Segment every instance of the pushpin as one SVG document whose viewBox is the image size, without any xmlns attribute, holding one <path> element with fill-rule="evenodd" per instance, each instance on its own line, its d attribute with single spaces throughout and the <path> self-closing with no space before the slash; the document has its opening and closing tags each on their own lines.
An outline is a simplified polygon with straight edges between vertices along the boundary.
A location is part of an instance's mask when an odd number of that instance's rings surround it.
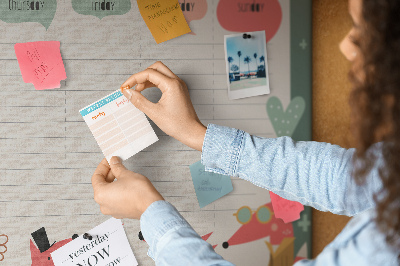
<svg viewBox="0 0 400 266">
<path fill-rule="evenodd" d="M 122 92 L 127 89 L 130 89 L 130 86 L 128 85 L 124 87 L 121 87 L 121 92 Z"/>
<path fill-rule="evenodd" d="M 84 240 L 85 239 L 92 240 L 93 238 L 90 234 L 86 233 L 84 234 L 83 235 Z"/>
<path fill-rule="evenodd" d="M 251 37 L 251 35 L 249 34 L 244 33 L 243 36 L 244 39 L 250 39 Z"/>
<path fill-rule="evenodd" d="M 142 232 L 140 231 L 138 235 L 140 241 L 141 239 L 143 242 L 144 238 Z"/>
</svg>

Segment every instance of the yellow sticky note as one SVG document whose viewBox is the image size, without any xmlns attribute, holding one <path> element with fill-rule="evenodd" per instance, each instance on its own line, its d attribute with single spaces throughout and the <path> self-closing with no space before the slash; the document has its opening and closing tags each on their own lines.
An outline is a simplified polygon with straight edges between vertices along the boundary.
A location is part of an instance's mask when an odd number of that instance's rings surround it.
<svg viewBox="0 0 400 266">
<path fill-rule="evenodd" d="M 178 0 L 155 0 L 151 1 L 147 0 L 137 0 L 139 10 L 150 31 L 157 43 L 160 43 L 185 34 L 191 32 L 186 20 L 180 7 Z"/>
</svg>

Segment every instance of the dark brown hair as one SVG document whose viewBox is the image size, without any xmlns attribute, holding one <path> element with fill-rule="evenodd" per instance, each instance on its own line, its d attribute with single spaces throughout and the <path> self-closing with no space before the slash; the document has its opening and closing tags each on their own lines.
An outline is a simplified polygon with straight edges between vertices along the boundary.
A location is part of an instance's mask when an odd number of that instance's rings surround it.
<svg viewBox="0 0 400 266">
<path fill-rule="evenodd" d="M 375 155 L 367 151 L 375 142 L 382 142 L 382 157 L 384 164 L 379 170 L 379 174 L 382 181 L 383 187 L 374 197 L 377 213 L 376 222 L 380 230 L 386 237 L 387 243 L 396 250 L 400 251 L 400 21 L 399 17 L 400 11 L 400 0 L 363 0 L 360 34 L 354 41 L 360 50 L 362 59 L 360 65 L 354 65 L 350 75 L 354 89 L 351 95 L 350 102 L 352 107 L 354 122 L 353 129 L 355 133 L 357 150 L 354 160 L 362 163 L 355 167 L 354 176 L 357 182 L 361 185 L 365 180 L 367 175 L 373 167 L 377 159 Z"/>
</svg>

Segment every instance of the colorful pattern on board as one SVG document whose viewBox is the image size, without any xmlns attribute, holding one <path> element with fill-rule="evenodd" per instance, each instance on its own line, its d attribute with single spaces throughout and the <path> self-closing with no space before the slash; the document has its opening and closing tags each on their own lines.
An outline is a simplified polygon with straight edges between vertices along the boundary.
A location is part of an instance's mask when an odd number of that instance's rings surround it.
<svg viewBox="0 0 400 266">
<path fill-rule="evenodd" d="M 206 14 L 208 8 L 207 1 L 205 0 L 179 0 L 179 3 L 184 16 L 188 24 L 192 21 L 195 20 L 201 20 Z M 192 32 L 188 34 L 196 35 L 193 31 L 193 28 L 191 28 Z"/>
<path fill-rule="evenodd" d="M 278 0 L 220 0 L 217 7 L 217 17 L 220 24 L 225 30 L 236 32 L 242 32 L 265 31 L 266 38 L 266 42 L 269 42 L 275 35 L 279 29 L 282 21 L 282 9 Z"/>
<path fill-rule="evenodd" d="M 8 252 L 7 251 L 7 247 L 6 245 L 8 241 L 9 240 L 7 235 L 3 234 L 0 234 L 0 261 L 3 261 L 5 258 L 4 253 Z"/>
<path fill-rule="evenodd" d="M 52 252 L 58 249 L 73 240 L 71 238 L 67 239 L 57 242 L 56 242 L 51 245 L 50 244 L 44 226 L 36 231 L 31 234 L 35 242 L 35 245 L 30 239 L 30 247 L 32 263 L 31 266 L 54 266 L 53 259 L 52 261 L 51 254 Z"/>
<path fill-rule="evenodd" d="M 122 15 L 128 13 L 131 9 L 131 0 L 72 0 L 72 8 L 78 13 L 84 15 L 91 15 L 101 19 L 107 16 L 116 15 Z"/>
<path fill-rule="evenodd" d="M 266 107 L 268 115 L 275 131 L 277 137 L 286 136 L 292 136 L 298 124 L 304 113 L 306 105 L 305 100 L 301 97 L 297 97 L 293 98 L 286 109 L 285 111 L 279 98 L 275 97 L 271 97 L 267 102 Z"/>
<path fill-rule="evenodd" d="M 8 1 L 4 0 L 0 2 L 0 20 L 1 20 L 7 23 L 37 22 L 43 25 L 47 30 L 52 22 L 54 18 L 56 12 L 57 6 L 57 0 L 10 0 Z"/>
<path fill-rule="evenodd" d="M 309 236 L 311 223 L 308 219 L 308 212 L 301 212 L 300 219 L 292 223 L 284 223 L 281 219 L 277 218 L 272 210 L 272 202 L 259 206 L 255 211 L 246 205 L 240 208 L 233 214 L 242 226 L 225 242 L 221 245 L 226 249 L 232 246 L 246 244 L 261 239 L 269 237 L 270 241 L 265 241 L 266 247 L 270 252 L 270 261 L 269 266 L 290 265 L 299 260 L 306 258 L 305 253 L 299 254 L 300 249 L 305 249 L 306 253 L 309 253 L 311 243 L 311 239 Z M 276 250 L 273 249 L 273 245 L 278 246 Z M 287 264 L 282 264 L 285 260 Z"/>
</svg>

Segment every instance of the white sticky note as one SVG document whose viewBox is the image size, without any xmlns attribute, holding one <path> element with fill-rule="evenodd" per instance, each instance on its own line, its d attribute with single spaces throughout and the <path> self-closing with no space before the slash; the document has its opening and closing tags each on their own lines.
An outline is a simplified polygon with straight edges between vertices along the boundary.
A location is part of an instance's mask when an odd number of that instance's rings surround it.
<svg viewBox="0 0 400 266">
<path fill-rule="evenodd" d="M 82 235 L 58 249 L 52 252 L 51 256 L 55 266 L 85 266 L 92 265 L 101 266 L 124 265 L 131 265 L 136 266 L 138 264 L 130 246 L 121 221 L 115 218 L 111 218 L 93 229 L 87 232 L 92 236 L 92 240 L 84 239 Z"/>
<path fill-rule="evenodd" d="M 118 90 L 93 103 L 79 111 L 87 124 L 108 162 L 112 156 L 117 156 L 125 160 L 156 142 L 158 138 L 151 126 L 144 113 L 138 109 Z"/>
</svg>

